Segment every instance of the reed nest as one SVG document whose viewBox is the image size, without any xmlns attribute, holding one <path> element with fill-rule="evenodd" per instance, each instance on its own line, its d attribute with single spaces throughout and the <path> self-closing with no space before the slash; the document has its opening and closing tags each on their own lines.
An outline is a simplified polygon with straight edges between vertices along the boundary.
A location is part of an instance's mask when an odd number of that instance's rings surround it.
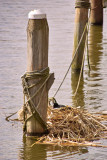
<svg viewBox="0 0 107 160">
<path fill-rule="evenodd" d="M 37 139 L 36 143 L 38 143 L 53 144 L 65 146 L 101 146 L 103 145 L 95 144 L 91 141 L 98 139 L 103 138 L 106 136 L 107 131 L 107 127 L 101 121 L 105 120 L 104 119 L 97 115 L 90 114 L 88 111 L 76 108 L 65 106 L 67 107 L 65 107 L 54 109 L 50 106 L 48 108 L 48 121 L 47 119 L 49 134 L 47 135 L 45 135 Z M 103 147 L 107 147 L 107 146 L 103 146 Z"/>
</svg>

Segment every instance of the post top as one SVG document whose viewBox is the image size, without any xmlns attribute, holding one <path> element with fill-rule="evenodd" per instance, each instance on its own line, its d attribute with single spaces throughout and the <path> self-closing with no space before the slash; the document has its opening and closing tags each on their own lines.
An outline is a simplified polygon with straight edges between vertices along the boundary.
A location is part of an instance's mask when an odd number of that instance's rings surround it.
<svg viewBox="0 0 107 160">
<path fill-rule="evenodd" d="M 28 19 L 42 19 L 46 18 L 46 14 L 41 12 L 41 10 L 37 9 L 36 10 L 30 11 L 28 15 Z"/>
</svg>

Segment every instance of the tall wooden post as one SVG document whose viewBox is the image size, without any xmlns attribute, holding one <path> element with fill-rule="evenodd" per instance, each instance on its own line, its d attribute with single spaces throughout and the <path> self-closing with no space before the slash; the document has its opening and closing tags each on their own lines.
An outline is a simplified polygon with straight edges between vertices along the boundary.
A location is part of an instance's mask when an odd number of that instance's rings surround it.
<svg viewBox="0 0 107 160">
<path fill-rule="evenodd" d="M 90 5 L 89 0 L 76 0 L 75 7 L 76 8 L 75 11 L 75 24 L 74 39 L 74 44 L 72 57 L 74 57 L 77 47 L 80 41 L 82 35 L 84 31 L 86 24 L 88 21 L 88 9 Z M 76 71 L 80 70 L 81 68 L 83 56 L 85 44 L 86 35 L 86 31 L 85 33 L 82 40 L 80 45 L 78 49 L 72 65 L 72 69 Z"/>
<path fill-rule="evenodd" d="M 91 2 L 91 9 L 90 22 L 92 24 L 98 25 L 102 25 L 103 23 L 103 0 L 90 0 Z"/>
<path fill-rule="evenodd" d="M 29 19 L 27 29 L 27 74 L 31 75 L 32 73 L 36 71 L 38 79 L 28 79 L 28 85 L 31 86 L 35 84 L 37 84 L 33 87 L 29 88 L 30 97 L 34 97 L 32 99 L 33 108 L 34 106 L 35 108 L 39 114 L 42 120 L 45 122 L 47 121 L 47 116 L 48 98 L 48 91 L 54 80 L 54 75 L 49 73 L 48 66 L 48 38 L 49 30 L 47 21 L 46 16 L 46 14 L 44 14 L 39 10 L 34 10 L 29 13 L 28 16 Z M 45 131 L 44 127 L 41 124 L 36 118 L 35 115 L 34 115 L 29 118 L 29 117 L 31 114 L 31 108 L 29 108 L 27 114 L 27 119 L 28 119 L 26 123 L 26 132 L 28 136 L 35 136 L 35 135 L 44 133 Z M 38 77 L 39 75 L 38 74 L 45 70 L 47 70 L 47 74 L 49 74 L 49 77 L 49 78 L 46 84 L 41 89 L 42 83 L 44 82 L 40 83 L 41 79 L 41 75 L 40 77 Z M 37 94 L 34 96 L 36 92 L 37 92 L 39 88 L 41 88 Z"/>
</svg>

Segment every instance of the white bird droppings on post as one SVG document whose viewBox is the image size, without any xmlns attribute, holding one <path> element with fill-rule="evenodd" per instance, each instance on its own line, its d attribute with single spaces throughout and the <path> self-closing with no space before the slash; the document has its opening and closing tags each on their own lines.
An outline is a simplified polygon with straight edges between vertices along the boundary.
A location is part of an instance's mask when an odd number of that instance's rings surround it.
<svg viewBox="0 0 107 160">
<path fill-rule="evenodd" d="M 40 12 L 42 11 L 38 9 L 36 10 L 30 11 L 28 15 L 28 19 L 42 19 L 46 18 L 46 14 L 42 12 Z"/>
</svg>

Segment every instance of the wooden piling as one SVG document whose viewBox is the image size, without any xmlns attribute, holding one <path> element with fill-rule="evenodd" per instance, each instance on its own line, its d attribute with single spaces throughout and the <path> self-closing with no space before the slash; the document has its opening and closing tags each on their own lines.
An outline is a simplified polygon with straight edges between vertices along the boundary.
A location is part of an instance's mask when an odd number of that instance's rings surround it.
<svg viewBox="0 0 107 160">
<path fill-rule="evenodd" d="M 36 72 L 37 74 L 37 79 L 29 79 L 29 81 L 27 82 L 29 86 L 36 84 L 36 86 L 29 88 L 30 98 L 32 99 L 33 108 L 34 106 L 38 114 L 36 114 L 32 116 L 29 118 L 29 117 L 32 113 L 31 114 L 31 109 L 32 107 L 28 107 L 28 111 L 26 117 L 27 118 L 26 125 L 26 132 L 28 136 L 33 136 L 43 134 L 46 130 L 36 118 L 38 117 L 35 117 L 39 114 L 41 118 L 44 123 L 44 125 L 47 120 L 47 116 L 48 98 L 48 91 L 50 88 L 54 80 L 54 74 L 49 74 L 48 63 L 48 38 L 49 30 L 47 21 L 46 16 L 46 14 L 44 14 L 39 10 L 33 10 L 35 11 L 31 11 L 28 16 L 29 19 L 27 29 L 27 74 L 31 75 L 31 74 Z M 41 87 L 43 82 L 41 83 L 41 74 L 39 78 L 39 73 L 40 75 L 42 71 L 44 73 L 42 74 L 47 74 L 49 78 L 48 79 L 46 83 L 43 87 Z M 35 94 L 38 90 L 38 92 L 35 96 Z M 26 98 L 29 99 L 29 97 Z M 30 101 L 29 104 L 31 103 Z"/>
<path fill-rule="evenodd" d="M 72 57 L 74 57 L 76 50 L 78 46 L 83 33 L 87 22 L 88 22 L 88 9 L 90 5 L 89 0 L 76 0 L 75 7 L 76 8 L 75 11 L 75 24 L 74 39 L 74 44 Z M 76 71 L 80 71 L 82 63 L 83 56 L 85 44 L 86 34 L 86 30 L 85 32 L 79 47 L 78 49 L 72 65 L 72 69 Z"/>
<path fill-rule="evenodd" d="M 90 0 L 91 2 L 91 12 L 90 19 L 90 23 L 96 25 L 102 25 L 103 23 L 103 0 Z"/>
</svg>

